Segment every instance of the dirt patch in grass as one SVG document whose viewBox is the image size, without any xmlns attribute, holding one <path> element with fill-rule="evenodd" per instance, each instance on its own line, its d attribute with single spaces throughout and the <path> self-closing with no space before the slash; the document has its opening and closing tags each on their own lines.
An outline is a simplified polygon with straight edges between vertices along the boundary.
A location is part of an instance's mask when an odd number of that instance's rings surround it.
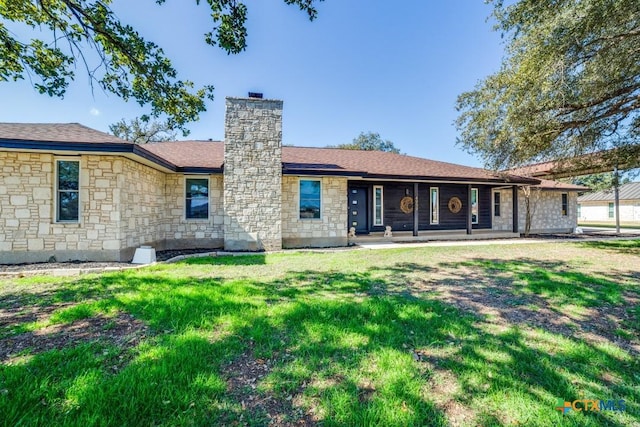
<svg viewBox="0 0 640 427">
<path fill-rule="evenodd" d="M 148 328 L 143 322 L 126 313 L 119 313 L 115 316 L 108 316 L 99 315 L 95 317 L 79 320 L 66 324 L 51 325 L 44 328 L 0 339 L 0 362 L 11 362 L 14 358 L 24 355 L 32 355 L 55 349 L 60 349 L 88 342 L 99 341 L 125 348 L 134 347 L 148 334 Z"/>
<path fill-rule="evenodd" d="M 50 317 L 52 313 L 58 310 L 72 306 L 76 304 L 70 302 L 53 304 L 44 306 L 34 305 L 26 305 L 21 303 L 20 301 L 15 300 L 13 301 L 7 301 L 6 307 L 0 309 L 0 331 L 10 326 L 32 322 L 42 321 Z"/>
<path fill-rule="evenodd" d="M 457 400 L 461 392 L 461 388 L 457 378 L 451 371 L 443 368 L 439 365 L 440 355 L 434 354 L 428 349 L 417 349 L 413 351 L 413 358 L 424 366 L 429 369 L 430 374 L 426 392 L 436 405 L 446 416 L 451 426 L 474 425 L 474 412 L 469 407 Z"/>
<path fill-rule="evenodd" d="M 5 272 L 9 273 L 13 272 L 34 271 L 56 270 L 63 269 L 95 269 L 118 268 L 131 267 L 132 264 L 125 262 L 104 262 L 82 261 L 69 261 L 67 262 L 53 262 L 33 263 L 11 264 L 0 264 L 0 272 Z"/>
<path fill-rule="evenodd" d="M 433 272 L 431 280 L 415 281 L 409 285 L 411 294 L 418 295 L 427 293 L 432 297 L 479 316 L 482 320 L 504 331 L 514 324 L 538 328 L 572 338 L 579 338 L 595 344 L 606 342 L 620 347 L 637 356 L 640 355 L 640 342 L 637 337 L 632 336 L 628 339 L 615 333 L 620 324 L 631 322 L 632 318 L 628 311 L 629 307 L 638 306 L 640 300 L 635 293 L 623 292 L 621 296 L 624 302 L 620 304 L 611 304 L 605 303 L 597 307 L 581 307 L 581 313 L 573 313 L 549 302 L 546 298 L 533 294 L 514 294 L 512 286 L 498 279 L 479 274 L 471 269 L 458 268 L 455 277 L 448 277 L 447 271 Z"/>
<path fill-rule="evenodd" d="M 260 420 L 271 426 L 315 426 L 319 423 L 302 409 L 294 406 L 294 396 L 288 396 L 284 399 L 280 399 L 270 393 L 265 393 L 258 390 L 259 383 L 272 369 L 275 362 L 271 360 L 255 358 L 250 350 L 242 354 L 226 367 L 225 371 L 229 373 L 227 384 L 230 395 L 241 404 L 244 413 L 240 415 L 239 423 L 244 424 L 249 418 L 253 422 Z"/>
</svg>

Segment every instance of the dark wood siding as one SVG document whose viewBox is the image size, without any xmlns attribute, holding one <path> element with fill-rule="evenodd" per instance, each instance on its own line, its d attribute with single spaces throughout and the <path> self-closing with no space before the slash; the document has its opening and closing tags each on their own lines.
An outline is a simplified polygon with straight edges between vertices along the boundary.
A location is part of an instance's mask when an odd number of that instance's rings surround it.
<svg viewBox="0 0 640 427">
<path fill-rule="evenodd" d="M 413 183 L 381 183 L 373 185 L 384 185 L 384 224 L 391 226 L 393 231 L 409 231 L 413 230 L 413 213 L 404 213 L 400 208 L 401 201 L 403 197 L 408 196 L 413 197 Z"/>
<path fill-rule="evenodd" d="M 419 183 L 419 230 L 466 230 L 467 212 L 467 204 L 468 186 L 463 184 Z M 384 226 L 390 225 L 393 231 L 411 231 L 413 227 L 413 213 L 405 214 L 400 208 L 401 199 L 407 195 L 413 197 L 413 183 L 373 182 L 364 183 L 360 181 L 349 184 L 358 187 L 367 186 L 371 205 L 373 185 L 382 185 L 384 189 Z M 473 224 L 473 229 L 486 229 L 492 227 L 492 187 L 484 185 L 472 185 L 473 188 L 478 188 L 479 209 L 478 216 L 478 224 Z M 430 224 L 430 187 L 439 187 L 439 224 Z M 454 196 L 459 198 L 463 204 L 462 209 L 456 215 L 448 210 L 448 202 Z M 385 227 L 370 227 L 370 231 L 383 231 Z M 370 217 L 369 224 L 373 223 Z"/>
<path fill-rule="evenodd" d="M 474 224 L 473 228 L 484 229 L 490 229 L 492 226 L 492 187 L 488 186 L 477 186 L 479 192 L 478 196 L 479 200 L 479 224 Z"/>
<path fill-rule="evenodd" d="M 444 184 L 435 184 L 431 185 L 423 184 L 419 187 L 420 206 L 419 217 L 419 230 L 436 230 L 465 229 L 467 218 L 467 187 L 462 185 Z M 435 187 L 439 188 L 439 224 L 430 224 L 430 196 L 429 192 L 431 187 Z M 462 209 L 457 213 L 452 213 L 448 208 L 448 201 L 454 197 L 458 197 L 462 202 Z"/>
<path fill-rule="evenodd" d="M 467 203 L 468 191 L 468 185 L 448 184 L 420 184 L 419 191 L 420 210 L 419 213 L 419 226 L 420 230 L 439 230 L 466 229 L 466 225 L 468 209 Z M 491 228 L 492 224 L 491 211 L 491 187 L 483 185 L 472 185 L 472 188 L 478 188 L 478 224 L 473 224 L 473 229 Z M 430 224 L 430 187 L 435 187 L 439 188 L 439 224 Z M 462 209 L 457 213 L 452 213 L 448 207 L 449 200 L 454 197 L 458 197 L 462 202 Z"/>
</svg>

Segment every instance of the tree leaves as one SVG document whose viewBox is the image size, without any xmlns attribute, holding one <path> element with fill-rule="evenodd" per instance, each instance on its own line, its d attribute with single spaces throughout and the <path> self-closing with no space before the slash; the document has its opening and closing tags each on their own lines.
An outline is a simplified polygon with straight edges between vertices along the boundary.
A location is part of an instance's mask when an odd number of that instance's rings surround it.
<svg viewBox="0 0 640 427">
<path fill-rule="evenodd" d="M 168 124 L 155 121 L 151 121 L 149 117 L 144 116 L 139 118 L 137 117 L 128 122 L 124 118 L 109 126 L 110 132 L 115 136 L 125 140 L 131 141 L 137 144 L 142 144 L 151 142 L 172 141 L 176 139 L 176 133 Z"/>
<path fill-rule="evenodd" d="M 52 96 L 63 97 L 69 84 L 74 78 L 78 63 L 83 65 L 93 84 L 128 101 L 135 100 L 139 105 L 149 107 L 151 117 L 166 116 L 167 126 L 187 132 L 185 124 L 197 120 L 200 113 L 206 110 L 206 100 L 213 100 L 213 86 L 209 85 L 196 89 L 191 81 L 179 79 L 177 71 L 159 46 L 144 39 L 132 26 L 121 23 L 110 8 L 111 0 L 13 0 L 0 2 L 0 82 L 15 81 L 29 76 L 38 92 Z M 246 49 L 246 31 L 247 7 L 239 0 L 207 0 L 214 26 L 205 36 L 205 43 L 218 46 L 232 55 Z M 29 40 L 22 39 L 10 31 L 5 24 L 24 25 L 40 32 L 41 37 Z M 298 5 L 312 21 L 317 13 L 314 4 L 324 0 L 285 0 L 286 4 Z M 166 0 L 155 0 L 160 6 Z M 97 53 L 97 62 L 90 53 Z"/>
<path fill-rule="evenodd" d="M 487 166 L 494 169 L 503 169 L 531 162 L 572 157 L 605 149 L 638 145 L 640 141 L 640 2 L 629 0 L 521 0 L 508 6 L 496 1 L 494 13 L 497 23 L 496 28 L 507 36 L 506 54 L 501 70 L 482 81 L 472 91 L 461 94 L 456 106 L 460 114 L 455 124 L 461 133 L 457 143 L 472 153 L 480 155 Z"/>
<path fill-rule="evenodd" d="M 359 136 L 353 139 L 352 143 L 342 144 L 335 146 L 330 146 L 333 148 L 349 149 L 354 150 L 377 151 L 391 152 L 399 154 L 400 150 L 396 148 L 393 142 L 389 140 L 383 140 L 379 133 L 368 131 L 370 132 L 361 132 Z"/>
</svg>

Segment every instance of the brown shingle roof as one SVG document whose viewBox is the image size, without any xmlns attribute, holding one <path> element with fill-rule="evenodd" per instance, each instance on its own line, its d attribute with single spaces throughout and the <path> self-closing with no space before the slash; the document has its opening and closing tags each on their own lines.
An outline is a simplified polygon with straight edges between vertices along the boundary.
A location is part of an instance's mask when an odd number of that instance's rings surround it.
<svg viewBox="0 0 640 427">
<path fill-rule="evenodd" d="M 517 177 L 506 177 L 501 174 L 495 174 L 487 170 L 386 152 L 350 150 L 330 148 L 295 147 L 283 146 L 282 151 L 284 173 L 362 175 L 377 177 L 400 177 L 445 180 L 464 180 L 485 181 L 525 183 L 534 182 L 527 178 Z M 198 167 L 221 168 L 224 161 L 224 147 L 222 142 L 214 141 L 181 141 L 144 144 L 143 148 L 171 162 L 179 167 Z"/>
<path fill-rule="evenodd" d="M 590 188 L 583 186 L 566 183 L 555 181 L 538 178 L 541 182 L 536 187 L 547 190 L 570 191 L 576 191 L 583 192 L 590 191 Z"/>
<path fill-rule="evenodd" d="M 483 169 L 386 152 L 351 150 L 332 148 L 299 147 L 283 146 L 282 155 L 284 173 L 293 174 L 332 174 L 348 176 L 361 176 L 370 178 L 411 179 L 430 180 L 536 184 L 539 180 L 513 175 L 493 172 Z M 0 140 L 51 143 L 75 144 L 90 143 L 108 143 L 133 144 L 114 136 L 75 123 L 61 124 L 40 124 L 0 123 Z M 224 146 L 222 142 L 214 141 L 176 141 L 144 144 L 135 146 L 133 152 L 144 156 L 146 152 L 158 157 L 155 162 L 164 160 L 180 168 L 197 168 L 222 169 L 224 160 Z M 575 186 L 571 187 L 561 184 L 548 181 L 545 188 L 576 190 Z"/>
<path fill-rule="evenodd" d="M 173 141 L 171 142 L 161 142 L 151 143 L 140 145 L 143 149 L 159 156 L 179 167 L 208 168 L 222 168 L 224 157 L 224 147 L 222 142 L 214 141 Z"/>
<path fill-rule="evenodd" d="M 613 171 L 616 165 L 621 169 L 632 169 L 640 166 L 640 145 L 635 145 L 625 146 L 591 153 L 560 160 L 543 162 L 510 169 L 504 172 L 525 176 L 553 179 L 571 177 Z"/>
<path fill-rule="evenodd" d="M 57 142 L 80 143 L 127 143 L 129 142 L 109 134 L 95 130 L 77 123 L 0 123 L 0 139 L 29 141 L 40 142 Z"/>
<path fill-rule="evenodd" d="M 505 182 L 533 182 L 527 178 L 506 176 L 483 169 L 392 153 L 376 151 L 350 150 L 331 148 L 291 147 L 283 147 L 283 160 L 285 171 L 296 172 L 324 171 L 337 173 L 342 172 L 361 172 L 370 177 L 400 177 L 445 180 L 467 180 Z"/>
</svg>

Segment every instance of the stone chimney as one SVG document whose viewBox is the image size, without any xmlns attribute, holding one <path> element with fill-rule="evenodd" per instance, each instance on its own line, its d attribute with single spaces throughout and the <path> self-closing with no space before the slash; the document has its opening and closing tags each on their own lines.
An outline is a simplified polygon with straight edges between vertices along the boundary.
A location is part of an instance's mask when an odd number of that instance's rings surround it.
<svg viewBox="0 0 640 427">
<path fill-rule="evenodd" d="M 281 218 L 282 188 L 282 116 L 283 102 L 279 100 L 271 100 L 252 97 L 248 98 L 226 97 L 226 106 L 224 149 L 224 242 L 225 250 L 240 251 L 278 250 L 282 248 Z"/>
</svg>

